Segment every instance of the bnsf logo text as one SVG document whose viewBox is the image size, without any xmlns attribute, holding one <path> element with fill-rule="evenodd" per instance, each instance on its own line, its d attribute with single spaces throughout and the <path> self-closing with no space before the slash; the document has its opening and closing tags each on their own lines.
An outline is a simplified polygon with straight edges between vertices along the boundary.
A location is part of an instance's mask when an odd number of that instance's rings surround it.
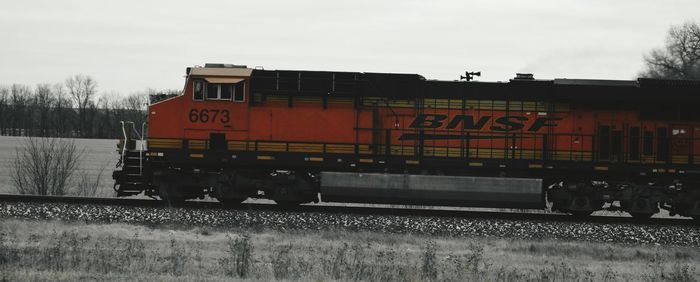
<svg viewBox="0 0 700 282">
<path fill-rule="evenodd" d="M 449 120 L 447 115 L 435 114 L 422 114 L 415 117 L 409 127 L 416 129 L 441 129 L 450 130 L 454 129 L 461 130 L 482 130 L 492 118 L 492 116 L 480 116 L 477 121 L 473 115 L 457 115 Z M 503 116 L 495 119 L 489 129 L 492 131 L 515 131 L 524 129 L 530 118 L 522 116 Z M 537 117 L 527 129 L 530 132 L 536 132 L 545 127 L 555 127 L 561 118 L 551 117 Z"/>
</svg>

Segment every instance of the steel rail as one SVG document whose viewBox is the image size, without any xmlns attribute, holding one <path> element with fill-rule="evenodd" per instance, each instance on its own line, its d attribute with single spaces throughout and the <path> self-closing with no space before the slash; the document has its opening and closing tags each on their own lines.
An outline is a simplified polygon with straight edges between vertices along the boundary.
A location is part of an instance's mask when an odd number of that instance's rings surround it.
<svg viewBox="0 0 700 282">
<path fill-rule="evenodd" d="M 0 194 L 0 204 L 9 202 L 22 203 L 57 203 L 81 205 L 109 205 L 135 207 L 174 208 L 190 208 L 223 209 L 247 211 L 263 211 L 342 214 L 368 215 L 443 217 L 485 219 L 519 220 L 542 221 L 603 223 L 608 224 L 640 224 L 663 225 L 700 225 L 697 221 L 691 219 L 678 217 L 674 218 L 652 218 L 644 220 L 635 219 L 628 216 L 591 216 L 584 218 L 579 218 L 565 214 L 538 212 L 486 211 L 455 210 L 390 207 L 341 206 L 320 204 L 312 205 L 302 205 L 294 207 L 282 207 L 274 204 L 254 203 L 244 203 L 236 205 L 227 205 L 214 201 L 186 201 L 173 206 L 164 201 L 149 199 L 91 197 L 67 196 L 44 196 L 32 195 Z"/>
</svg>

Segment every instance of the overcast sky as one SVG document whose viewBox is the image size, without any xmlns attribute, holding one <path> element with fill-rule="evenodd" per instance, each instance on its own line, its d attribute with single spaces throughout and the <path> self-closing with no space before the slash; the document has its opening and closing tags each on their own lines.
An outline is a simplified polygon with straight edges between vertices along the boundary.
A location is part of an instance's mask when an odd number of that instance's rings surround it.
<svg viewBox="0 0 700 282">
<path fill-rule="evenodd" d="M 97 80 L 100 92 L 118 92 L 127 94 L 147 88 L 178 89 L 182 87 L 185 67 L 210 62 L 219 62 L 261 66 L 267 69 L 292 69 L 418 73 L 429 79 L 454 80 L 466 70 L 483 72 L 482 81 L 506 81 L 517 72 L 534 73 L 536 78 L 578 78 L 633 79 L 642 68 L 642 58 L 651 48 L 662 47 L 669 26 L 691 20 L 700 21 L 700 0 L 653 1 L 649 0 L 427 1 L 307 1 L 152 1 L 24 0 L 3 2 L 0 8 L 0 84 L 22 83 L 29 84 L 62 82 L 71 74 L 89 74 Z"/>
</svg>

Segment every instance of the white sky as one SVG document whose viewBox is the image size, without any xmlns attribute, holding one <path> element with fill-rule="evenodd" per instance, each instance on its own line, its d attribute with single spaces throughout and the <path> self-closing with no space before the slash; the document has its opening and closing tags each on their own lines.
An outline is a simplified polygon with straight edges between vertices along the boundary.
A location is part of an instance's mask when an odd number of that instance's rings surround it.
<svg viewBox="0 0 700 282">
<path fill-rule="evenodd" d="M 700 20 L 700 0 L 648 0 L 428 1 L 366 1 L 362 0 L 344 1 L 152 1 L 24 0 L 3 2 L 0 6 L 0 84 L 22 83 L 29 84 L 62 82 L 71 74 L 89 74 L 97 80 L 100 92 L 132 93 L 149 87 L 159 89 L 181 89 L 185 67 L 210 62 L 234 63 L 276 69 L 292 69 L 418 73 L 430 79 L 454 80 L 466 70 L 483 71 L 482 81 L 503 81 L 513 77 L 516 72 L 533 72 L 536 78 L 578 78 L 633 79 L 642 68 L 642 56 L 654 47 L 662 47 L 669 26 L 691 20 Z"/>
</svg>

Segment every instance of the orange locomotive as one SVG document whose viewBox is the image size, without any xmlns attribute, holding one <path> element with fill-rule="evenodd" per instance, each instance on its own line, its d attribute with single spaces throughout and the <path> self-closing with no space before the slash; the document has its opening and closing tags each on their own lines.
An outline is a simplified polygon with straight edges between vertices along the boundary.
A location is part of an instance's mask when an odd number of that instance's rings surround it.
<svg viewBox="0 0 700 282">
<path fill-rule="evenodd" d="M 143 193 L 172 201 L 211 196 L 228 203 L 237 203 L 251 197 L 272 199 L 286 205 L 322 201 L 525 208 L 543 208 L 549 203 L 556 210 L 584 216 L 602 208 L 624 210 L 637 217 L 649 217 L 663 207 L 675 214 L 700 217 L 700 141 L 699 82 L 640 79 L 632 81 L 555 79 L 538 81 L 523 73 L 508 82 L 434 81 L 412 74 L 263 70 L 231 65 L 209 64 L 204 67 L 188 68 L 184 93 L 151 104 L 148 110 L 147 139 L 139 149 L 135 147 L 128 122 L 124 127 L 124 139 L 120 143 L 121 162 L 114 174 L 118 196 Z"/>
</svg>

